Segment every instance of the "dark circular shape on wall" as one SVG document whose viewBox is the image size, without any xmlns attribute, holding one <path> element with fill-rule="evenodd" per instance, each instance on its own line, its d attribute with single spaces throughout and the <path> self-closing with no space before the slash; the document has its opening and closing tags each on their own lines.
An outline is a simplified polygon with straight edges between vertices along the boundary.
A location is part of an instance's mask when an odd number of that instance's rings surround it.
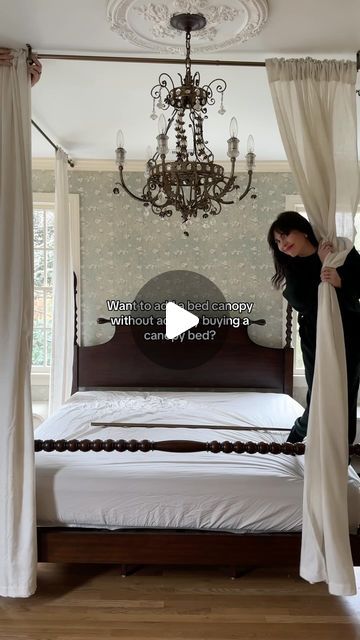
<svg viewBox="0 0 360 640">
<path fill-rule="evenodd" d="M 131 328 L 134 339 L 139 348 L 145 356 L 158 365 L 171 369 L 185 369 L 200 366 L 213 357 L 221 347 L 226 338 L 228 327 L 226 320 L 230 315 L 225 309 L 226 301 L 220 289 L 210 280 L 201 274 L 186 270 L 175 270 L 162 273 L 148 281 L 138 293 L 135 299 L 136 306 L 131 313 L 132 323 Z M 183 309 L 198 317 L 200 323 L 173 339 L 166 339 L 166 306 L 168 302 L 172 302 L 179 306 L 180 317 Z"/>
</svg>

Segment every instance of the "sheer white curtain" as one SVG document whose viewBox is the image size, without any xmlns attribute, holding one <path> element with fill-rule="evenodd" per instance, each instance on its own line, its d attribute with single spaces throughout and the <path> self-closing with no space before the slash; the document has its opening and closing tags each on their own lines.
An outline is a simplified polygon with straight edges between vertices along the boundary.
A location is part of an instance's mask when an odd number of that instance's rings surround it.
<svg viewBox="0 0 360 640">
<path fill-rule="evenodd" d="M 50 396 L 49 409 L 50 413 L 59 407 L 71 395 L 74 331 L 74 305 L 73 282 L 73 261 L 71 243 L 71 226 L 69 205 L 68 170 L 67 156 L 62 149 L 58 149 L 56 153 L 55 186 L 55 252 L 54 285 L 53 321 L 52 338 L 52 353 L 50 383 Z"/>
<path fill-rule="evenodd" d="M 31 164 L 31 132 L 30 82 L 27 75 L 26 52 L 15 52 L 13 67 L 0 66 L 0 301 L 0 409 L 1 417 L 0 440 L 0 596 L 27 597 L 36 590 L 36 549 L 33 434 L 30 383 L 33 315 L 33 258 Z"/>
<path fill-rule="evenodd" d="M 308 58 L 295 60 L 272 59 L 266 61 L 269 82 L 280 132 L 290 166 L 317 237 L 331 240 L 338 251 L 326 258 L 325 264 L 335 267 L 342 264 L 351 248 L 354 234 L 354 219 L 359 197 L 359 177 L 357 155 L 356 107 L 355 102 L 356 64 L 348 61 L 319 61 Z M 349 540 L 347 502 L 348 443 L 347 438 L 347 376 L 342 323 L 336 293 L 329 283 L 319 285 L 316 360 L 306 447 L 303 513 L 303 530 L 300 573 L 309 582 L 327 581 L 330 592 L 336 595 L 353 595 L 356 590 Z"/>
</svg>

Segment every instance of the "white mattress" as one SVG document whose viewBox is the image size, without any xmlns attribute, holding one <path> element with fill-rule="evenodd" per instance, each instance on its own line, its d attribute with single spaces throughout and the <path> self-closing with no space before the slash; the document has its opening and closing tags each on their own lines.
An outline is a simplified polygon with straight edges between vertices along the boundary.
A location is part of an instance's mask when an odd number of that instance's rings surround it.
<svg viewBox="0 0 360 640">
<path fill-rule="evenodd" d="M 178 528 L 245 532 L 300 531 L 302 518 L 303 458 L 283 455 L 190 453 L 178 454 L 160 452 L 138 453 L 75 452 L 53 453 L 36 453 L 38 524 L 42 526 L 62 526 L 120 528 Z M 231 426 L 263 426 L 290 427 L 303 410 L 295 400 L 283 394 L 219 392 L 145 392 L 96 391 L 77 393 L 56 413 L 36 429 L 35 437 L 40 439 L 83 438 L 155 440 L 179 439 L 282 442 L 286 437 L 286 432 L 234 431 Z M 217 430 L 198 429 L 93 427 L 89 423 L 100 420 L 157 423 L 219 425 Z M 349 522 L 351 531 L 356 531 L 360 518 L 360 481 L 351 467 L 349 473 Z"/>
</svg>

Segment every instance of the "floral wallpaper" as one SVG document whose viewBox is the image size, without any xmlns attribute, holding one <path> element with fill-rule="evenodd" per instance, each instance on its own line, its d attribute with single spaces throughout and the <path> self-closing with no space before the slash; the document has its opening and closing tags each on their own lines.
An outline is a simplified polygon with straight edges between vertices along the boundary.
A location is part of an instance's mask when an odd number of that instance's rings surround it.
<svg viewBox="0 0 360 640">
<path fill-rule="evenodd" d="M 112 190 L 118 175 L 114 172 L 94 172 L 69 170 L 69 191 L 80 194 L 81 271 L 81 344 L 94 344 L 105 341 L 114 331 L 109 325 L 97 325 L 96 320 L 99 316 L 109 317 L 105 299 L 133 300 L 140 288 L 151 278 L 165 271 L 185 269 L 200 273 L 214 282 L 228 301 L 245 301 L 254 303 L 251 319 L 266 318 L 266 327 L 252 326 L 250 332 L 255 341 L 279 348 L 282 342 L 282 295 L 272 290 L 270 281 L 273 271 L 271 258 L 267 246 L 266 237 L 269 226 L 278 213 L 285 209 L 285 196 L 297 192 L 291 173 L 255 173 L 254 183 L 258 199 L 246 198 L 239 203 L 224 207 L 220 215 L 210 220 L 195 220 L 189 229 L 189 237 L 184 236 L 181 223 L 175 214 L 169 219 L 160 219 L 121 190 L 119 196 L 113 195 Z M 50 171 L 33 171 L 33 191 L 50 192 L 54 190 L 54 174 Z M 145 177 L 140 173 L 127 173 L 127 180 L 131 189 L 140 192 Z"/>
</svg>

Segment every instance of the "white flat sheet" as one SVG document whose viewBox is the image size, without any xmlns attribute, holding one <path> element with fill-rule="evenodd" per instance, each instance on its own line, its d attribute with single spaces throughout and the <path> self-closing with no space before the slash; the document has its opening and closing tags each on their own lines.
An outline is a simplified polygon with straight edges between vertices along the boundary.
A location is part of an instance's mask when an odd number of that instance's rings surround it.
<svg viewBox="0 0 360 640">
<path fill-rule="evenodd" d="M 189 454 L 175 454 L 160 452 L 138 453 L 80 453 L 42 453 L 36 453 L 37 471 L 37 503 L 38 525 L 45 526 L 105 527 L 109 529 L 147 527 L 239 531 L 300 531 L 302 516 L 303 458 L 282 455 L 193 453 Z M 302 412 L 302 407 L 290 397 L 282 394 L 235 392 L 116 392 L 78 392 L 56 413 L 37 428 L 34 437 L 44 439 L 77 438 L 173 440 L 178 439 L 282 442 L 286 437 L 286 432 L 234 431 L 231 426 L 264 426 L 291 427 L 294 421 Z M 157 423 L 219 425 L 217 430 L 198 429 L 93 427 L 89 423 L 100 420 Z M 355 531 L 360 521 L 360 482 L 354 471 L 349 470 L 349 522 L 351 530 Z"/>
</svg>

